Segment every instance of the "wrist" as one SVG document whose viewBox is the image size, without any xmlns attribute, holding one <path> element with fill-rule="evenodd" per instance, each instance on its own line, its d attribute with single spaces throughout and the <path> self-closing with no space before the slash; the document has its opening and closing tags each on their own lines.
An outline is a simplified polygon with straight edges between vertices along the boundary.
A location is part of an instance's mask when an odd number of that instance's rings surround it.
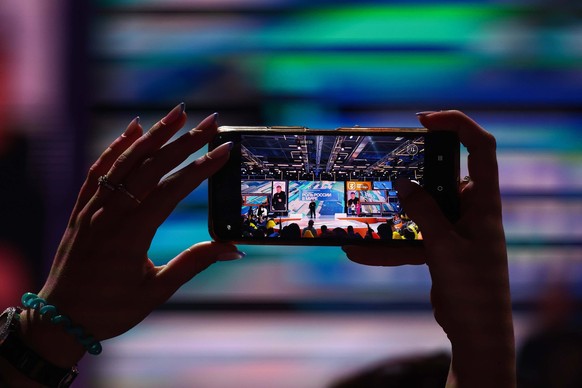
<svg viewBox="0 0 582 388">
<path fill-rule="evenodd" d="M 85 349 L 74 336 L 66 332 L 64 327 L 50 323 L 50 320 L 41 316 L 37 310 L 33 309 L 27 309 L 20 312 L 20 335 L 23 342 L 45 360 L 61 368 L 70 368 L 76 365 L 85 353 Z"/>
<path fill-rule="evenodd" d="M 431 301 L 433 305 L 435 317 L 438 322 L 452 341 L 458 338 L 464 341 L 475 335 L 479 338 L 484 335 L 504 333 L 513 337 L 513 330 L 512 309 L 509 288 L 507 282 L 491 284 L 474 289 L 464 284 L 460 287 L 449 290 L 433 286 L 431 294 Z"/>
<path fill-rule="evenodd" d="M 29 320 L 28 316 L 19 307 L 8 307 L 0 316 L 0 386 L 6 383 L 10 386 L 33 387 L 40 386 L 69 387 L 79 372 L 74 365 L 78 359 L 72 364 L 61 356 L 70 354 L 66 345 L 56 349 L 61 352 L 60 357 L 54 357 L 50 354 L 59 354 L 43 351 L 45 345 L 50 345 L 50 338 L 43 337 L 53 335 L 53 333 L 37 330 L 34 325 L 26 325 L 23 333 L 20 319 Z M 42 334 L 41 338 L 37 339 L 28 335 L 36 331 Z"/>
<path fill-rule="evenodd" d="M 516 382 L 515 363 L 515 345 L 511 306 L 507 298 L 498 298 L 497 300 L 473 305 L 466 305 L 462 308 L 457 305 L 457 314 L 441 314 L 439 322 L 445 331 L 451 343 L 452 349 L 452 371 L 456 379 L 456 387 L 470 387 L 474 388 L 487 387 L 515 387 Z"/>
</svg>

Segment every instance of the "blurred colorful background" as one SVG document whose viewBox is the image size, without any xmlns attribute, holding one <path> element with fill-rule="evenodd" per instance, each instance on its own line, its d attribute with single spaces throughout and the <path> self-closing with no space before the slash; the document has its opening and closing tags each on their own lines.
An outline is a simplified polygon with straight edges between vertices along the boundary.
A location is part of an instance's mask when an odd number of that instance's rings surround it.
<svg viewBox="0 0 582 388">
<path fill-rule="evenodd" d="M 215 110 L 222 125 L 300 125 L 318 129 L 345 126 L 417 126 L 415 111 L 462 109 L 496 136 L 518 342 L 535 332 L 539 319 L 555 301 L 574 301 L 566 310 L 572 314 L 582 299 L 582 4 L 573 0 L 408 1 L 202 0 L 95 0 L 91 2 L 7 0 L 0 6 L 2 88 L 0 117 L 13 136 L 27 138 L 27 180 L 43 205 L 35 211 L 22 195 L 9 196 L 16 184 L 5 182 L 3 206 L 19 202 L 0 217 L 16 246 L 40 248 L 20 254 L 43 258 L 29 265 L 41 268 L 32 283 L 43 277 L 88 166 L 137 114 L 146 128 L 181 101 L 186 102 L 189 129 Z M 432 318 L 429 301 L 430 279 L 426 267 L 366 268 L 349 262 L 339 248 L 277 248 L 244 246 L 248 256 L 240 262 L 216 264 L 183 287 L 164 308 L 127 335 L 105 343 L 105 353 L 96 360 L 86 360 L 86 386 L 153 386 L 247 387 L 317 387 L 386 358 L 422 352 L 448 351 L 447 340 Z M 207 187 L 203 185 L 190 195 L 159 230 L 149 253 L 161 265 L 192 243 L 207 239 Z M 33 227 L 40 229 L 34 242 L 21 236 Z"/>
</svg>

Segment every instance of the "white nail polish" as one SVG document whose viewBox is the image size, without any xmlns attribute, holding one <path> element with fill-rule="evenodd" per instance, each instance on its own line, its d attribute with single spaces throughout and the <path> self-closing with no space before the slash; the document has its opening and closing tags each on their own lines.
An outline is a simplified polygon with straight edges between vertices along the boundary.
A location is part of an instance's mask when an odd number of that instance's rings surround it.
<svg viewBox="0 0 582 388">
<path fill-rule="evenodd" d="M 231 261 L 241 259 L 247 255 L 243 252 L 239 251 L 236 251 L 232 252 L 226 252 L 221 254 L 217 256 L 217 261 Z"/>
<path fill-rule="evenodd" d="M 230 152 L 233 147 L 234 143 L 232 142 L 228 142 L 221 145 L 213 150 L 206 155 L 208 155 L 210 159 L 215 159 L 220 158 L 224 156 L 228 153 Z"/>
</svg>

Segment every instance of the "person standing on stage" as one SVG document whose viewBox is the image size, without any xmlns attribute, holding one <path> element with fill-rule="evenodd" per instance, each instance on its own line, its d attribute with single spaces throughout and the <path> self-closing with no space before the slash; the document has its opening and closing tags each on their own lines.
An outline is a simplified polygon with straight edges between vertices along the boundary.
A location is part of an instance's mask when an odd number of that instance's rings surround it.
<svg viewBox="0 0 582 388">
<path fill-rule="evenodd" d="M 312 218 L 316 218 L 316 202 L 312 199 L 310 203 L 309 204 L 309 217 Z"/>
</svg>

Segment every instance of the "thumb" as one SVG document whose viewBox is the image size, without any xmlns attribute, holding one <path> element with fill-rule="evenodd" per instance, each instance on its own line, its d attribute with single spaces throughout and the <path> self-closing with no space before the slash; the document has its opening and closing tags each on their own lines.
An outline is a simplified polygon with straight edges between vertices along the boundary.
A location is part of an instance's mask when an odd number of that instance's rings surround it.
<svg viewBox="0 0 582 388">
<path fill-rule="evenodd" d="M 452 230 L 453 226 L 444 215 L 436 202 L 427 191 L 417 184 L 401 177 L 395 183 L 395 187 L 398 192 L 398 196 L 404 210 L 407 214 L 419 227 L 422 232 L 423 239 L 429 241 L 437 241 L 442 238 Z"/>
<path fill-rule="evenodd" d="M 160 288 L 160 292 L 169 298 L 176 291 L 185 283 L 217 261 L 227 261 L 239 259 L 245 256 L 245 252 L 240 252 L 235 245 L 226 243 L 208 242 L 204 242 L 196 244 L 182 252 L 164 266 L 157 274 L 157 281 Z"/>
</svg>

